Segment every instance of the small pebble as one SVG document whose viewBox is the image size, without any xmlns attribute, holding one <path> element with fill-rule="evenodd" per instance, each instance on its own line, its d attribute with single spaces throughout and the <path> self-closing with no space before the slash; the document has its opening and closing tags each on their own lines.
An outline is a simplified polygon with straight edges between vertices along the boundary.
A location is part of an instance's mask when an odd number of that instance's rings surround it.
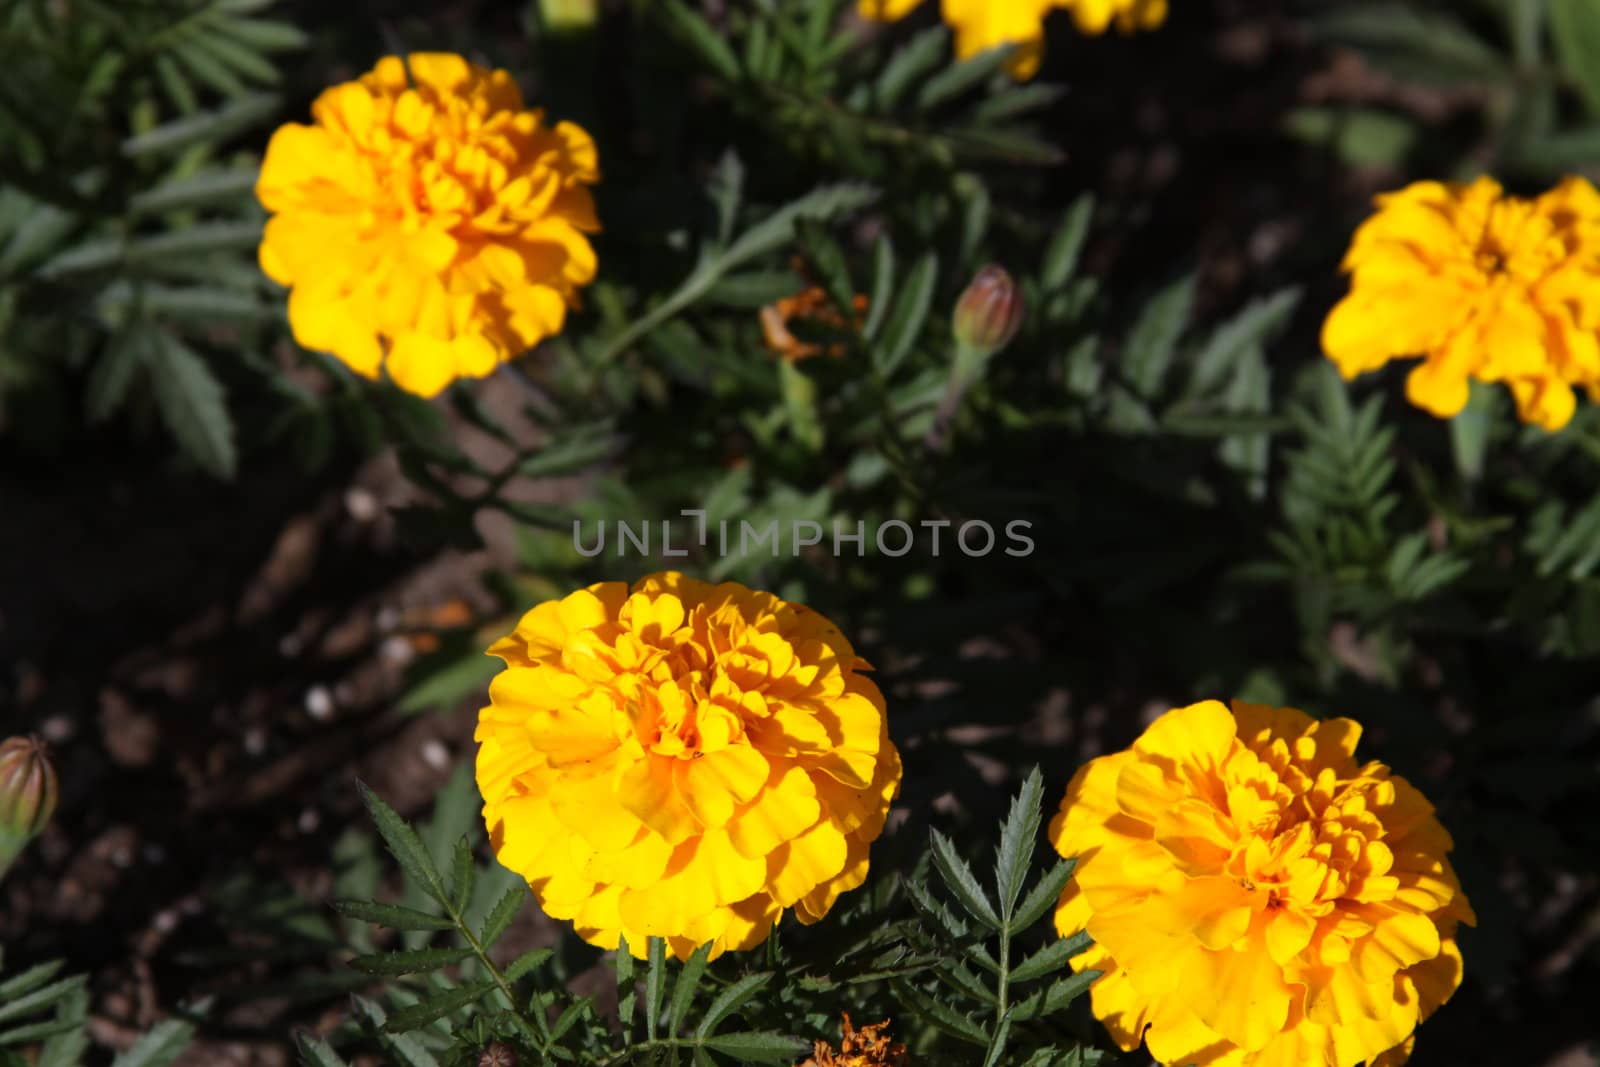
<svg viewBox="0 0 1600 1067">
<path fill-rule="evenodd" d="M 297 821 L 297 828 L 304 834 L 314 833 L 320 825 L 320 814 L 315 808 L 306 808 L 300 815 Z"/>
<path fill-rule="evenodd" d="M 421 744 L 421 755 L 425 763 L 437 770 L 446 770 L 450 764 L 450 754 L 445 745 L 437 739 L 430 739 Z"/>
<path fill-rule="evenodd" d="M 334 700 L 332 695 L 325 686 L 317 685 L 307 691 L 305 698 L 305 709 L 312 718 L 318 720 L 326 720 L 332 715 L 334 708 Z"/>
<path fill-rule="evenodd" d="M 344 500 L 347 511 L 352 518 L 361 523 L 368 523 L 377 518 L 381 512 L 381 507 L 376 497 L 367 489 L 360 487 L 353 487 L 346 492 Z"/>
</svg>

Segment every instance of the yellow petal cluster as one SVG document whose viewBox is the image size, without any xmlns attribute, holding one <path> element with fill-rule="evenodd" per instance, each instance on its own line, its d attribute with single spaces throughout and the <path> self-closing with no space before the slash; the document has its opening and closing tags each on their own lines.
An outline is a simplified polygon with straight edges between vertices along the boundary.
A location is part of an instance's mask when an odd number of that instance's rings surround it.
<svg viewBox="0 0 1600 1067">
<path fill-rule="evenodd" d="M 1100 35 L 1113 25 L 1124 34 L 1157 27 L 1165 21 L 1169 0 L 942 0 L 942 16 L 955 32 L 957 56 L 964 59 L 1009 43 L 1020 46 L 1010 62 L 1011 74 L 1022 80 L 1031 79 L 1037 71 L 1043 54 L 1045 20 L 1052 10 L 1068 11 L 1081 33 Z M 857 0 L 861 17 L 883 21 L 898 20 L 911 12 L 921 0 Z"/>
<path fill-rule="evenodd" d="M 878 837 L 901 780 L 900 758 L 888 735 L 884 700 L 846 638 L 826 619 L 803 606 L 733 583 L 713 585 L 665 571 L 634 583 L 604 582 L 534 608 L 490 652 L 506 661 L 479 719 L 477 775 L 491 841 L 501 863 L 526 878 L 547 914 L 573 922 L 581 937 L 610 949 L 625 935 L 631 952 L 643 956 L 649 936 L 662 936 L 680 959 L 709 941 L 714 955 L 762 943 L 788 907 L 806 924 L 825 916 L 840 893 L 861 885 L 867 873 L 869 844 Z"/>
<path fill-rule="evenodd" d="M 1600 193 L 1584 179 L 1571 178 L 1536 200 L 1509 196 L 1491 179 L 1481 178 L 1466 186 L 1425 181 L 1377 198 L 1378 212 L 1358 229 L 1343 265 L 1352 275 L 1351 293 L 1331 312 L 1323 328 L 1323 349 L 1348 379 L 1399 358 L 1422 357 L 1406 381 L 1410 402 L 1445 419 L 1459 413 L 1469 398 L 1469 379 L 1508 384 L 1523 420 L 1553 431 L 1565 426 L 1575 412 L 1574 386 L 1586 386 L 1592 398 L 1600 398 Z"/>
<path fill-rule="evenodd" d="M 485 70 L 454 54 L 417 53 L 383 59 L 363 78 L 326 89 L 313 104 L 313 125 L 289 123 L 273 133 L 257 184 L 257 196 L 271 214 L 258 255 L 265 274 L 291 289 L 288 312 L 295 338 L 308 349 L 330 352 L 364 377 L 377 377 L 382 370 L 401 388 L 423 396 L 435 395 L 456 379 L 481 377 L 561 329 L 579 288 L 593 279 L 598 264 L 587 235 L 599 231 L 590 189 L 599 178 L 596 148 L 588 133 L 568 122 L 547 126 L 540 111 L 529 111 L 508 72 Z"/>
<path fill-rule="evenodd" d="M 1463 976 L 1456 927 L 1476 922 L 1446 855 L 1453 843 L 1422 794 L 1382 764 L 1354 759 L 1361 727 L 1346 718 L 1317 721 L 1297 710 L 1210 701 L 1164 713 L 1129 750 L 1092 760 L 1075 775 L 1049 832 L 1057 850 L 1080 861 L 1055 915 L 1059 932 L 1087 929 L 1096 944 L 1072 965 L 1104 972 L 1091 988 L 1092 1009 L 1122 1048 L 1132 1051 L 1142 1040 L 1160 1064 L 1238 1067 L 1390 1067 L 1405 1061 L 1416 1025 L 1454 992 Z"/>
</svg>

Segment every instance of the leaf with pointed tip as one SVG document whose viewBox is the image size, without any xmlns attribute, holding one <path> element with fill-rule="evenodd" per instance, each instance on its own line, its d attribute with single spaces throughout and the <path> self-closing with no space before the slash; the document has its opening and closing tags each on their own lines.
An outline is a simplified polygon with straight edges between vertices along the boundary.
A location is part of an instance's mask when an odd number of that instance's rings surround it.
<svg viewBox="0 0 1600 1067">
<path fill-rule="evenodd" d="M 1032 859 L 1040 826 L 1043 797 L 1042 774 L 1036 766 L 1026 778 L 1019 793 L 1013 800 L 1008 817 L 1002 825 L 995 863 L 996 888 L 1000 913 L 1009 927 L 1017 900 L 1021 893 Z"/>
<path fill-rule="evenodd" d="M 704 1038 L 713 1033 L 718 1025 L 764 987 L 774 976 L 769 972 L 745 976 L 724 989 L 713 1001 L 702 1016 L 696 1032 L 697 1037 Z"/>
<path fill-rule="evenodd" d="M 382 1026 L 386 1033 L 403 1033 L 419 1029 L 464 1007 L 477 1001 L 496 988 L 496 980 L 486 977 L 466 983 L 416 1004 L 395 1011 Z"/>
<path fill-rule="evenodd" d="M 959 854 L 951 840 L 936 830 L 931 830 L 930 834 L 934 864 L 947 888 L 973 917 L 992 928 L 998 929 L 1001 924 L 993 906 L 967 863 Z"/>
<path fill-rule="evenodd" d="M 346 917 L 401 931 L 438 931 L 454 929 L 455 925 L 450 919 L 401 905 L 355 900 L 337 900 L 332 903 L 333 909 Z"/>
<path fill-rule="evenodd" d="M 704 973 L 712 945 L 708 942 L 698 947 L 681 968 L 674 987 L 668 1011 L 668 1034 L 681 1031 L 685 1028 L 692 998 Z"/>
<path fill-rule="evenodd" d="M 194 1025 L 185 1020 L 169 1019 L 159 1023 L 113 1060 L 112 1067 L 168 1067 L 186 1050 L 194 1034 Z"/>
<path fill-rule="evenodd" d="M 523 904 L 528 899 L 528 891 L 525 885 L 519 883 L 507 891 L 499 900 L 486 918 L 480 936 L 480 941 L 486 949 L 493 946 L 511 925 Z"/>
<path fill-rule="evenodd" d="M 349 961 L 349 966 L 364 973 L 387 976 L 398 976 L 432 971 L 461 962 L 474 954 L 469 948 L 433 948 L 358 956 Z"/>
<path fill-rule="evenodd" d="M 362 800 L 390 851 L 408 877 L 430 896 L 441 905 L 448 906 L 449 902 L 438 870 L 415 831 L 375 793 L 362 782 L 357 781 Z"/>
<path fill-rule="evenodd" d="M 1073 935 L 1053 941 L 1024 960 L 1011 970 L 1011 980 L 1015 983 L 1025 982 L 1050 975 L 1064 968 L 1069 960 L 1092 946 L 1093 940 L 1085 930 Z"/>
<path fill-rule="evenodd" d="M 295 1033 L 295 1041 L 300 1054 L 302 1067 L 348 1067 L 347 1063 L 321 1038 L 303 1032 Z"/>
<path fill-rule="evenodd" d="M 763 1031 L 724 1034 L 716 1035 L 704 1039 L 703 1046 L 732 1057 L 741 1062 L 754 1063 L 788 1064 L 811 1048 L 811 1044 L 798 1038 L 774 1032 Z"/>
</svg>

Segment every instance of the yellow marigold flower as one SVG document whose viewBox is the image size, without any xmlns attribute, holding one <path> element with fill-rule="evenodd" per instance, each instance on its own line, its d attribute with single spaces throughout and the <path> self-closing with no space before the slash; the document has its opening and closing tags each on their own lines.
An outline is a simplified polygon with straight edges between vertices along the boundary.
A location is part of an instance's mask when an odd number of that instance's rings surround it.
<svg viewBox="0 0 1600 1067">
<path fill-rule="evenodd" d="M 879 835 L 902 775 L 899 754 L 889 738 L 883 697 L 845 637 L 819 613 L 734 583 L 712 585 L 667 571 L 627 584 L 604 582 L 534 608 L 490 652 L 506 662 L 479 717 L 477 775 L 492 843 L 502 864 L 525 877 L 547 913 L 573 922 L 581 937 L 610 949 L 625 935 L 631 951 L 643 957 L 649 936 L 661 936 L 680 959 L 708 941 L 714 955 L 760 944 L 788 907 L 806 924 L 824 917 L 840 893 L 861 885 L 868 870 L 868 846 Z"/>
<path fill-rule="evenodd" d="M 886 1034 L 890 1020 L 855 1029 L 848 1013 L 842 1013 L 842 1039 L 837 1053 L 827 1041 L 815 1041 L 813 1056 L 802 1062 L 798 1067 L 905 1067 L 909 1062 L 906 1046 L 891 1040 Z"/>
<path fill-rule="evenodd" d="M 271 214 L 258 255 L 264 273 L 290 289 L 289 316 L 296 339 L 307 348 L 330 352 L 366 378 L 384 370 L 401 389 L 433 396 L 457 378 L 481 376 L 562 329 L 567 311 L 596 272 L 596 257 L 586 235 L 599 229 L 589 188 L 599 179 L 596 149 L 587 132 L 568 122 L 546 126 L 541 112 L 525 110 L 520 92 L 507 71 L 482 69 L 453 54 L 417 53 L 381 59 L 370 74 L 325 90 L 313 104 L 314 125 L 288 124 L 274 132 L 262 166 L 256 194 Z"/>
<path fill-rule="evenodd" d="M 1055 925 L 1063 934 L 1086 928 L 1096 944 L 1072 965 L 1104 972 L 1091 988 L 1093 1011 L 1125 1051 L 1144 1041 L 1161 1064 L 1240 1067 L 1350 1067 L 1404 1062 L 1416 1025 L 1454 992 L 1462 978 L 1462 961 L 1455 939 L 1458 923 L 1476 921 L 1446 855 L 1453 843 L 1421 793 L 1381 763 L 1355 761 L 1360 726 L 1347 719 L 1314 720 L 1299 710 L 1209 701 L 1165 713 L 1126 751 L 1093 760 L 1075 774 L 1049 832 L 1061 854 L 1080 857 L 1078 867 L 1058 906 Z"/>
<path fill-rule="evenodd" d="M 963 59 L 1012 42 L 1020 46 L 1010 62 L 1010 72 L 1019 79 L 1031 79 L 1038 70 L 1043 52 L 1045 19 L 1053 9 L 1068 10 L 1081 33 L 1101 35 L 1113 24 L 1123 33 L 1156 28 L 1165 21 L 1169 0 L 942 0 L 942 16 L 955 32 L 957 56 Z M 902 18 L 917 6 L 919 0 L 858 0 L 858 11 L 863 18 L 890 21 Z"/>
<path fill-rule="evenodd" d="M 1600 399 L 1600 195 L 1589 182 L 1573 177 L 1534 201 L 1505 195 L 1497 182 L 1483 177 L 1467 186 L 1425 181 L 1377 198 L 1378 212 L 1358 229 L 1342 267 L 1353 275 L 1351 291 L 1326 319 L 1322 337 L 1325 351 L 1347 379 L 1399 358 L 1422 357 L 1406 382 L 1410 402 L 1441 418 L 1455 416 L 1468 401 L 1470 378 L 1509 385 L 1522 419 L 1553 431 L 1565 426 L 1576 408 L 1572 386 L 1582 385 Z"/>
</svg>

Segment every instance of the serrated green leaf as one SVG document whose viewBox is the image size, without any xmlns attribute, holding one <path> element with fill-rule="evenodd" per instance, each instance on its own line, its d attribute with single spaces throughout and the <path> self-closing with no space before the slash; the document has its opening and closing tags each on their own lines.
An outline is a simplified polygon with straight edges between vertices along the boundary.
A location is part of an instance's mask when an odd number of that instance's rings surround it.
<svg viewBox="0 0 1600 1067">
<path fill-rule="evenodd" d="M 949 1006 L 934 999 L 912 985 L 897 986 L 897 992 L 912 1008 L 937 1028 L 954 1037 L 985 1048 L 989 1045 L 989 1036 L 980 1025 Z"/>
<path fill-rule="evenodd" d="M 946 55 L 949 33 L 943 26 L 935 26 L 919 33 L 891 56 L 874 84 L 873 98 L 881 111 L 893 111 L 911 86 L 935 70 Z"/>
<path fill-rule="evenodd" d="M 1003 824 L 995 861 L 996 889 L 1000 914 L 1009 929 L 1017 900 L 1021 894 L 1033 855 L 1041 822 L 1041 808 L 1043 797 L 1042 775 L 1036 766 L 1026 778 L 1017 796 L 1013 798 L 1009 815 Z"/>
<path fill-rule="evenodd" d="M 183 211 L 219 205 L 244 202 L 252 196 L 259 174 L 255 169 L 210 169 L 165 182 L 129 198 L 129 208 L 136 214 L 157 214 L 169 211 Z"/>
<path fill-rule="evenodd" d="M 194 1026 L 185 1020 L 169 1019 L 159 1023 L 113 1060 L 112 1067 L 169 1067 L 187 1048 L 194 1034 Z"/>
<path fill-rule="evenodd" d="M 797 1038 L 774 1032 L 745 1032 L 713 1035 L 704 1039 L 703 1046 L 745 1062 L 756 1063 L 789 1064 L 812 1047 L 810 1043 Z"/>
<path fill-rule="evenodd" d="M 434 971 L 463 961 L 474 955 L 470 948 L 431 948 L 357 956 L 349 961 L 349 967 L 367 974 L 390 976 L 397 976 Z"/>
<path fill-rule="evenodd" d="M 82 1021 L 67 1019 L 54 1019 L 19 1025 L 10 1029 L 0 1030 L 0 1048 L 42 1041 L 49 1038 L 74 1031 L 83 1025 Z"/>
<path fill-rule="evenodd" d="M 82 976 L 71 976 L 34 989 L 0 1006 L 0 1023 L 7 1023 L 45 1009 L 84 985 L 86 978 Z"/>
<path fill-rule="evenodd" d="M 1301 290 L 1297 288 L 1286 288 L 1267 297 L 1253 301 L 1232 318 L 1214 330 L 1195 358 L 1189 391 L 1196 393 L 1208 392 L 1227 380 L 1245 354 L 1255 346 L 1263 345 L 1288 322 L 1299 302 Z"/>
<path fill-rule="evenodd" d="M 1085 193 L 1077 198 L 1069 208 L 1051 240 L 1040 266 L 1040 285 L 1046 292 L 1062 289 L 1074 276 L 1088 235 L 1094 212 L 1094 200 L 1092 194 Z"/>
<path fill-rule="evenodd" d="M 241 96 L 220 108 L 168 122 L 123 142 L 121 149 L 123 155 L 131 159 L 176 152 L 195 144 L 216 142 L 232 136 L 270 117 L 278 109 L 279 97 L 271 93 L 256 93 Z"/>
<path fill-rule="evenodd" d="M 452 868 L 452 899 L 454 906 L 454 913 L 458 915 L 464 912 L 471 900 L 477 873 L 472 847 L 468 839 L 464 836 L 458 839 L 454 848 Z"/>
<path fill-rule="evenodd" d="M 291 24 L 281 21 L 246 18 L 231 18 L 218 23 L 218 31 L 251 47 L 259 53 L 298 50 L 306 47 L 310 39 L 307 34 Z"/>
<path fill-rule="evenodd" d="M 337 900 L 332 903 L 334 910 L 347 917 L 401 931 L 440 931 L 454 929 L 454 924 L 450 919 L 401 905 L 358 900 Z"/>
<path fill-rule="evenodd" d="M 712 1034 L 721 1023 L 770 982 L 773 976 L 770 972 L 744 976 L 723 990 L 712 1002 L 702 1016 L 695 1033 L 698 1038 L 704 1038 Z"/>
<path fill-rule="evenodd" d="M 926 112 L 976 87 L 998 74 L 1003 66 L 1010 60 L 1017 50 L 1017 45 L 1009 44 L 989 49 L 950 65 L 926 81 L 918 93 L 916 100 L 916 110 Z"/>
<path fill-rule="evenodd" d="M 36 965 L 0 983 L 0 1004 L 21 996 L 45 985 L 65 965 L 63 960 L 55 960 Z"/>
<path fill-rule="evenodd" d="M 1086 931 L 1081 931 L 1073 935 L 1054 941 L 1031 955 L 1011 970 L 1011 981 L 1021 983 L 1048 976 L 1064 968 L 1069 960 L 1092 946 L 1093 941 Z"/>
<path fill-rule="evenodd" d="M 674 985 L 667 1016 L 667 1033 L 685 1031 L 691 1002 L 705 971 L 712 944 L 708 943 L 698 947 L 684 963 Z"/>
<path fill-rule="evenodd" d="M 415 831 L 375 793 L 361 781 L 357 784 L 363 802 L 391 853 L 407 876 L 439 904 L 446 907 L 449 903 L 439 872 Z"/>
<path fill-rule="evenodd" d="M 420 1002 L 394 1011 L 383 1025 L 384 1031 L 392 1034 L 408 1032 L 422 1028 L 475 1002 L 495 989 L 497 984 L 494 978 L 486 977 L 469 982 Z"/>
<path fill-rule="evenodd" d="M 229 479 L 235 474 L 237 463 L 233 424 L 221 385 L 212 374 L 205 360 L 175 337 L 163 331 L 152 330 L 147 333 L 150 343 L 146 359 L 158 408 L 166 425 L 185 452 L 205 470 L 218 478 Z"/>
<path fill-rule="evenodd" d="M 300 1055 L 302 1067 L 348 1067 L 347 1063 L 322 1038 L 302 1032 L 298 1032 L 293 1036 Z"/>
<path fill-rule="evenodd" d="M 1145 307 L 1130 335 L 1122 363 L 1123 377 L 1140 398 L 1152 398 L 1158 393 L 1190 314 L 1195 290 L 1195 276 L 1188 275 L 1159 292 Z"/>
<path fill-rule="evenodd" d="M 1053 1015 L 1063 1010 L 1085 991 L 1101 975 L 1100 971 L 1090 969 L 1061 979 L 1017 1002 L 1011 1011 L 1016 1022 L 1024 1022 L 1047 1015 Z"/>
<path fill-rule="evenodd" d="M 411 1035 L 397 1035 L 388 1033 L 383 1028 L 387 1020 L 386 1014 L 378 1004 L 364 997 L 356 996 L 351 999 L 358 1013 L 377 1035 L 380 1042 L 400 1067 L 440 1067 L 431 1053 Z"/>
<path fill-rule="evenodd" d="M 1012 930 L 1027 929 L 1040 920 L 1057 901 L 1071 877 L 1076 865 L 1076 859 L 1062 859 L 1041 878 L 1028 893 L 1012 917 Z"/>
<path fill-rule="evenodd" d="M 666 18 L 669 26 L 725 81 L 737 82 L 742 78 L 738 59 L 724 38 L 696 12 L 681 0 L 660 0 L 656 7 Z"/>
<path fill-rule="evenodd" d="M 553 950 L 546 948 L 540 948 L 523 953 L 508 965 L 504 970 L 504 974 L 508 981 L 517 981 L 529 974 L 554 956 Z"/>
<path fill-rule="evenodd" d="M 652 1040 L 660 1035 L 659 1025 L 666 984 L 665 971 L 665 940 L 659 937 L 652 937 L 648 939 L 647 958 L 647 968 L 645 980 L 645 1003 L 647 1036 Z"/>
<path fill-rule="evenodd" d="M 983 1063 L 983 1067 L 997 1067 L 1005 1052 L 1010 1032 L 1012 1017 L 1008 1011 L 1001 1019 L 990 1040 Z"/>
<path fill-rule="evenodd" d="M 486 949 L 493 946 L 509 927 L 529 895 L 525 885 L 519 884 L 503 894 L 485 920 L 480 937 L 480 941 Z"/>
<path fill-rule="evenodd" d="M 936 253 L 928 252 L 917 261 L 900 289 L 882 335 L 873 349 L 877 369 L 886 378 L 890 377 L 913 348 L 922 332 L 931 307 L 938 279 L 938 259 Z"/>
<path fill-rule="evenodd" d="M 869 342 L 875 339 L 888 313 L 894 290 L 896 264 L 893 244 L 888 234 L 880 234 L 875 242 L 873 253 L 873 279 L 870 300 L 862 332 L 863 339 Z"/>
<path fill-rule="evenodd" d="M 631 1030 L 635 1013 L 634 1009 L 637 995 L 635 975 L 636 961 L 628 945 L 625 935 L 619 935 L 619 945 L 613 954 L 619 1007 L 618 1013 L 626 1032 Z"/>
<path fill-rule="evenodd" d="M 970 915 L 991 928 L 999 929 L 1001 924 L 993 906 L 966 861 L 960 856 L 951 840 L 937 830 L 931 830 L 930 835 L 934 865 L 946 887 Z"/>
</svg>

